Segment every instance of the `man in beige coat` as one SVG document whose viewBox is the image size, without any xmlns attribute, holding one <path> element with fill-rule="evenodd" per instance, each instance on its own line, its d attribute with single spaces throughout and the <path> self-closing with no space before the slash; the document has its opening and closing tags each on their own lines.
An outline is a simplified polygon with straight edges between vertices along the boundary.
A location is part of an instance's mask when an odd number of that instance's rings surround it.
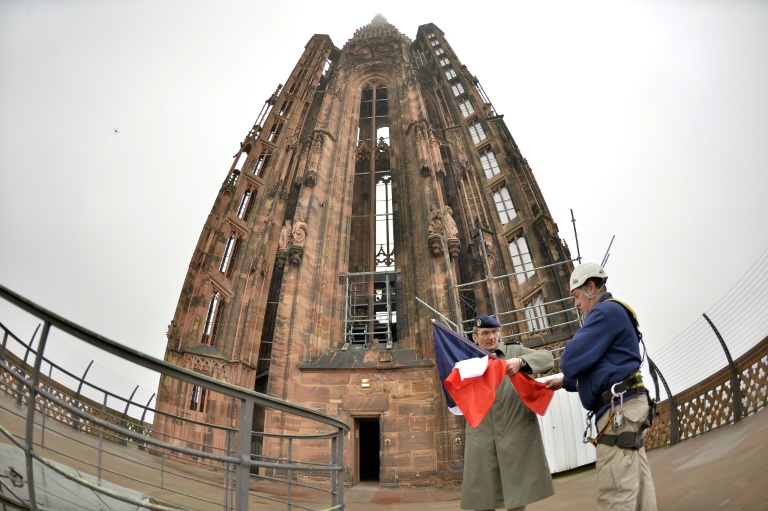
<svg viewBox="0 0 768 511">
<path fill-rule="evenodd" d="M 463 479 L 460 509 L 479 510 L 506 509 L 510 511 L 524 511 L 526 504 L 541 500 L 555 494 L 536 415 L 523 404 L 509 379 L 504 377 L 497 388 L 494 404 L 476 428 L 467 425 Z M 500 344 L 500 324 L 495 318 L 481 314 L 473 322 L 472 340 L 507 363 L 507 376 L 518 372 L 529 373 L 540 373 L 551 370 L 555 361 L 550 351 L 528 349 L 519 344 Z"/>
</svg>

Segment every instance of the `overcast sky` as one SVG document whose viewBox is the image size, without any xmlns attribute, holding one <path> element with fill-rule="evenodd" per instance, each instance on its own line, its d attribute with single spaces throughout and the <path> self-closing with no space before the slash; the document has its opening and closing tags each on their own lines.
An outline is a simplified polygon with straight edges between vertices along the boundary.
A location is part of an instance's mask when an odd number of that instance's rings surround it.
<svg viewBox="0 0 768 511">
<path fill-rule="evenodd" d="M 608 265 L 609 289 L 636 309 L 651 354 L 695 321 L 736 283 L 768 246 L 768 2 L 760 0 L 567 1 L 441 2 L 334 2 L 7 0 L 0 1 L 0 284 L 89 329 L 162 359 L 169 325 L 197 239 L 234 156 L 267 99 L 286 80 L 312 34 L 328 34 L 339 48 L 379 12 L 412 40 L 420 24 L 435 22 L 471 73 L 477 76 L 532 168 L 561 234 L 577 255 L 570 210 L 574 211 L 582 257 L 600 263 L 614 234 Z"/>
</svg>

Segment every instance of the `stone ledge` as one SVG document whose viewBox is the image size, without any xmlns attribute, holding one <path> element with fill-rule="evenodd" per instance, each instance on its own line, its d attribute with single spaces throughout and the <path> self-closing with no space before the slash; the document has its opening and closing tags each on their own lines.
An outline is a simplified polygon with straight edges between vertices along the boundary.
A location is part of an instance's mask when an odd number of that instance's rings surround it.
<svg viewBox="0 0 768 511">
<path fill-rule="evenodd" d="M 353 349 L 345 351 L 337 349 L 324 352 L 317 359 L 299 365 L 299 370 L 329 370 L 350 369 L 371 370 L 369 369 L 385 370 L 390 369 L 394 370 L 406 368 L 410 369 L 417 368 L 434 367 L 434 360 L 420 358 L 416 351 L 409 349 L 380 350 L 376 349 Z"/>
</svg>

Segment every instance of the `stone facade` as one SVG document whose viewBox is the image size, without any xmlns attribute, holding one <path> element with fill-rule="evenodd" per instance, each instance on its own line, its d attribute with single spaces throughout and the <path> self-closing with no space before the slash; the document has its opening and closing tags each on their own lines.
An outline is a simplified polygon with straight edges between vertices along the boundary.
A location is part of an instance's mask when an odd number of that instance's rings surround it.
<svg viewBox="0 0 768 511">
<path fill-rule="evenodd" d="M 436 318 L 469 328 L 465 323 L 478 313 L 494 313 L 503 320 L 505 340 L 540 346 L 565 341 L 576 328 L 560 299 L 566 296 L 571 260 L 529 166 L 477 81 L 457 58 L 438 26 L 423 24 L 412 41 L 379 15 L 338 49 L 326 35 L 314 35 L 284 86 L 279 86 L 240 145 L 195 248 L 168 336 L 166 360 L 197 372 L 341 418 L 352 426 L 346 453 L 347 481 L 374 478 L 387 485 L 413 485 L 461 479 L 464 420 L 447 412 L 434 361 L 431 319 Z M 158 409 L 166 414 L 223 424 L 236 412 L 229 404 L 163 378 L 158 393 Z M 190 440 L 207 434 L 159 414 L 154 427 L 170 437 Z M 286 424 L 281 413 L 256 413 L 254 431 L 302 430 L 302 424 Z M 277 439 L 253 447 L 263 456 L 287 448 Z"/>
</svg>

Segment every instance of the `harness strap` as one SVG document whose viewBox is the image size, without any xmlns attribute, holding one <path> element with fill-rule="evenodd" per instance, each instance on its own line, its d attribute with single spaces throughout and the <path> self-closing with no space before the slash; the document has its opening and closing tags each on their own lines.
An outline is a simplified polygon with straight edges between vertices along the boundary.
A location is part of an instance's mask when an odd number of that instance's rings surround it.
<svg viewBox="0 0 768 511">
<path fill-rule="evenodd" d="M 602 406 L 610 402 L 613 397 L 613 390 L 618 394 L 637 387 L 639 393 L 641 389 L 645 390 L 645 387 L 642 378 L 641 372 L 639 369 L 634 373 L 619 383 L 614 387 L 603 392 L 601 396 Z"/>
<path fill-rule="evenodd" d="M 593 438 L 587 436 L 587 432 L 585 430 L 584 439 L 584 443 L 590 442 L 592 445 L 596 447 L 603 437 L 606 436 L 605 433 L 614 420 L 614 415 L 611 413 L 609 419 L 604 427 L 598 432 L 597 436 Z M 587 429 L 591 429 L 591 425 L 590 427 Z M 593 412 L 589 412 L 590 414 Z"/>
<path fill-rule="evenodd" d="M 632 308 L 627 304 L 617 299 L 611 297 L 605 300 L 608 301 L 613 301 L 621 305 L 627 313 L 635 330 L 639 342 L 643 347 L 643 355 L 641 359 L 641 363 L 647 354 L 647 350 L 644 343 L 642 333 L 639 329 L 639 325 L 636 314 Z M 659 387 L 655 372 L 654 371 L 655 363 L 654 365 L 648 356 L 649 367 L 655 388 L 655 399 L 651 398 L 650 393 L 648 393 L 648 397 L 649 403 L 653 403 L 652 407 L 653 409 L 654 417 L 657 416 L 655 404 L 659 401 Z"/>
<path fill-rule="evenodd" d="M 646 439 L 642 435 L 642 430 L 637 432 L 624 432 L 617 435 L 603 435 L 596 439 L 596 443 L 612 446 L 616 446 L 622 449 L 626 449 L 637 450 L 643 447 Z"/>
</svg>

